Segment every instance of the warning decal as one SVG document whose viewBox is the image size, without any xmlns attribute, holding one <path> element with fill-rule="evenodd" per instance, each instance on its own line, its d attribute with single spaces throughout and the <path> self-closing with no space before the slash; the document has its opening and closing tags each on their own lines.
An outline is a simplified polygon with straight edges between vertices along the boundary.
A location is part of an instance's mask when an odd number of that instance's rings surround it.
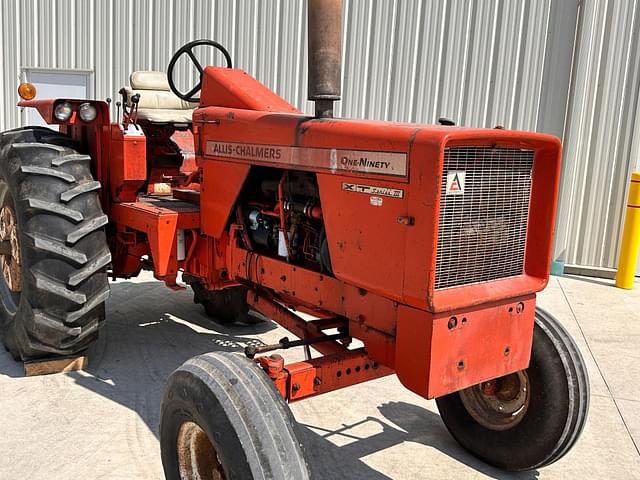
<svg viewBox="0 0 640 480">
<path fill-rule="evenodd" d="M 466 171 L 447 171 L 446 185 L 446 189 L 445 191 L 446 195 L 460 195 L 464 194 L 465 186 L 465 179 Z"/>
<path fill-rule="evenodd" d="M 342 183 L 342 189 L 345 191 L 361 193 L 373 195 L 385 196 L 395 198 L 404 198 L 404 190 L 391 188 L 357 184 L 351 183 Z"/>
</svg>

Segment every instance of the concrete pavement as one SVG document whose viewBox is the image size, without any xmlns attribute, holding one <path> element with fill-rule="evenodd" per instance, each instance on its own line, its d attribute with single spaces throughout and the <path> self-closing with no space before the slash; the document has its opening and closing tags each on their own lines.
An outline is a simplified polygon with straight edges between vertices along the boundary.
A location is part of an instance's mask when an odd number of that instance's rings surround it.
<svg viewBox="0 0 640 480">
<path fill-rule="evenodd" d="M 225 327 L 211 322 L 191 300 L 191 292 L 172 292 L 146 274 L 132 282 L 119 281 L 112 284 L 112 296 L 108 303 L 108 321 L 99 341 L 91 350 L 89 371 L 40 377 L 22 378 L 22 367 L 3 351 L 0 355 L 0 479 L 162 479 L 158 439 L 159 404 L 164 382 L 171 371 L 189 357 L 212 350 L 239 351 L 249 341 L 273 342 L 284 336 L 284 330 L 270 322 L 257 326 Z M 304 441 L 316 478 L 365 479 L 521 478 L 640 479 L 640 284 L 633 292 L 614 289 L 610 282 L 586 278 L 553 277 L 548 288 L 539 296 L 539 304 L 557 316 L 576 339 L 588 366 L 592 389 L 590 417 L 579 443 L 567 456 L 547 469 L 514 475 L 501 472 L 473 458 L 458 446 L 443 426 L 433 401 L 424 400 L 403 388 L 393 376 L 293 404 L 292 409 L 298 421 L 306 427 Z M 286 360 L 298 360 L 303 352 L 286 352 Z"/>
</svg>

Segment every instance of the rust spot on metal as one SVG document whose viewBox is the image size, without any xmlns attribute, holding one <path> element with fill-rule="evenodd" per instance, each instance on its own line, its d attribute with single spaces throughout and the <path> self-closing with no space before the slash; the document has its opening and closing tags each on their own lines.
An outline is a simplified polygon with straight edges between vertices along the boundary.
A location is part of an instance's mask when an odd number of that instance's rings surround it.
<svg viewBox="0 0 640 480">
<path fill-rule="evenodd" d="M 298 146 L 302 144 L 302 138 L 304 134 L 308 131 L 309 127 L 305 124 L 313 119 L 313 117 L 301 117 L 298 121 L 294 131 L 295 136 L 294 141 L 294 146 Z"/>
</svg>

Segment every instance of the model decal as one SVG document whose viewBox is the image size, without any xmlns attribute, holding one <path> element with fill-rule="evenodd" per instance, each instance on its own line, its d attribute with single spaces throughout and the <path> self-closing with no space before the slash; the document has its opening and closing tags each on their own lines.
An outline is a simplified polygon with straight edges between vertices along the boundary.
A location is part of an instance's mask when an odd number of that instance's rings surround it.
<svg viewBox="0 0 640 480">
<path fill-rule="evenodd" d="M 373 195 L 385 196 L 395 198 L 404 198 L 404 190 L 391 188 L 367 185 L 356 184 L 352 183 L 342 183 L 342 187 L 344 191 L 362 193 L 366 194 Z"/>
<path fill-rule="evenodd" d="M 251 144 L 212 141 L 206 143 L 205 156 L 228 158 L 246 161 L 274 164 L 289 165 L 310 169 L 324 169 L 332 171 L 346 171 L 405 177 L 407 173 L 407 157 L 406 153 L 333 149 L 327 148 L 303 147 Z"/>
</svg>

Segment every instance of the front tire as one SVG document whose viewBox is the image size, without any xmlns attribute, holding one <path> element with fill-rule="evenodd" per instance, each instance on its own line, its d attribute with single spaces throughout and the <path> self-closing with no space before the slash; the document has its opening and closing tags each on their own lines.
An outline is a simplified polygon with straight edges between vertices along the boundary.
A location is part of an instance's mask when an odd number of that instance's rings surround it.
<svg viewBox="0 0 640 480">
<path fill-rule="evenodd" d="M 97 193 L 101 185 L 93 179 L 90 168 L 90 157 L 77 152 L 71 139 L 47 128 L 27 127 L 6 132 L 0 135 L 0 215 L 4 219 L 0 233 L 1 240 L 13 238 L 11 231 L 16 231 L 9 253 L 4 249 L 1 261 L 4 273 L 0 275 L 0 333 L 5 346 L 15 358 L 25 360 L 46 356 L 75 354 L 87 348 L 97 337 L 99 328 L 105 317 L 104 303 L 110 292 L 105 268 L 111 261 L 103 227 L 109 221 L 102 211 Z"/>
<path fill-rule="evenodd" d="M 447 428 L 455 439 L 469 452 L 490 464 L 510 471 L 521 471 L 544 467 L 558 460 L 568 452 L 576 442 L 585 424 L 589 405 L 589 381 L 584 361 L 576 345 L 567 332 L 553 316 L 537 307 L 530 366 L 525 370 L 436 399 L 440 414 Z"/>
<path fill-rule="evenodd" d="M 243 479 L 304 480 L 309 478 L 307 466 L 295 434 L 295 422 L 287 405 L 263 370 L 247 358 L 232 353 L 210 353 L 189 359 L 171 375 L 166 385 L 161 407 L 160 436 L 162 462 L 167 480 L 190 479 L 214 480 L 221 479 Z"/>
</svg>

